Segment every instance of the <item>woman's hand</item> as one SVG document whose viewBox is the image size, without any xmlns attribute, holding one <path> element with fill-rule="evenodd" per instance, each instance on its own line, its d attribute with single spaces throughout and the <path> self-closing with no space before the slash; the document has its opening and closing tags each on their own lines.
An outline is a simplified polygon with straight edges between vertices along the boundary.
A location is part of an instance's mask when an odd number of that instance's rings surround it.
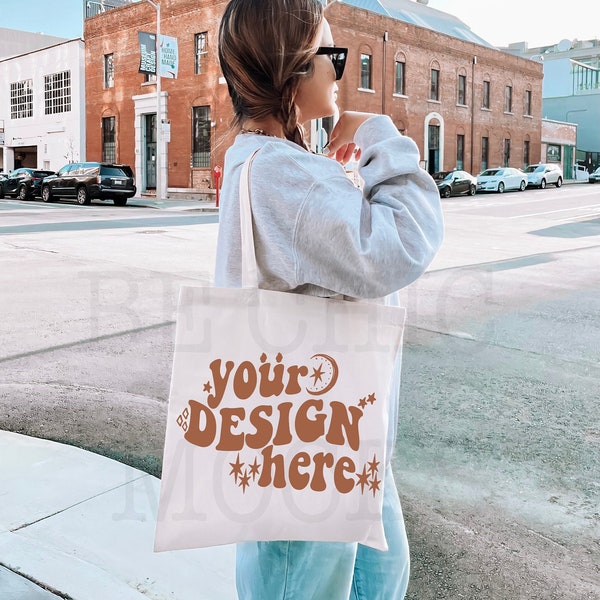
<svg viewBox="0 0 600 600">
<path fill-rule="evenodd" d="M 327 147 L 328 152 L 327 156 L 336 160 L 344 165 L 350 161 L 354 155 L 357 161 L 360 157 L 360 151 L 354 142 L 354 138 L 356 131 L 361 124 L 373 116 L 375 116 L 374 113 L 369 113 L 350 111 L 345 111 L 341 115 L 331 133 L 329 143 Z"/>
</svg>

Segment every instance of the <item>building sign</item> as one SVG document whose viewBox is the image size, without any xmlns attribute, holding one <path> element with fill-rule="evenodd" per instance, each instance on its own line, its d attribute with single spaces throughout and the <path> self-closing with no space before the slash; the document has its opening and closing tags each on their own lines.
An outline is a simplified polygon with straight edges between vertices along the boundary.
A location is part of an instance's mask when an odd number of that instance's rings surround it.
<svg viewBox="0 0 600 600">
<path fill-rule="evenodd" d="M 160 49 L 159 72 L 161 77 L 170 78 L 176 78 L 178 73 L 178 45 L 177 38 L 160 35 Z M 138 32 L 140 48 L 140 61 L 139 72 L 154 75 L 156 75 L 156 35 L 151 33 L 143 32 Z"/>
<path fill-rule="evenodd" d="M 177 78 L 178 68 L 178 47 L 177 38 L 161 35 L 160 46 L 160 76 L 167 78 Z"/>
<path fill-rule="evenodd" d="M 156 74 L 156 35 L 151 33 L 142 32 L 138 32 L 140 48 L 140 61 L 139 72 L 153 75 Z"/>
</svg>

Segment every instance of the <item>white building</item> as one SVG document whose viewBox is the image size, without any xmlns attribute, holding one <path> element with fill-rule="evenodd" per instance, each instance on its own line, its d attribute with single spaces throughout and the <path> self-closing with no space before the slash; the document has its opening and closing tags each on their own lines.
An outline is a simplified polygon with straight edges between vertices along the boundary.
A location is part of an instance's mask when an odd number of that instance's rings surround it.
<svg viewBox="0 0 600 600">
<path fill-rule="evenodd" d="M 74 39 L 0 60 L 0 171 L 9 171 L 19 167 L 28 167 L 57 170 L 66 163 L 85 159 L 85 62 L 84 43 L 82 39 Z"/>
<path fill-rule="evenodd" d="M 600 40 L 596 39 L 582 41 L 565 39 L 554 45 L 531 48 L 524 42 L 511 44 L 504 50 L 513 54 L 541 62 L 544 70 L 543 91 L 543 118 L 577 124 L 576 160 L 580 164 L 585 164 L 589 171 L 600 165 Z"/>
</svg>

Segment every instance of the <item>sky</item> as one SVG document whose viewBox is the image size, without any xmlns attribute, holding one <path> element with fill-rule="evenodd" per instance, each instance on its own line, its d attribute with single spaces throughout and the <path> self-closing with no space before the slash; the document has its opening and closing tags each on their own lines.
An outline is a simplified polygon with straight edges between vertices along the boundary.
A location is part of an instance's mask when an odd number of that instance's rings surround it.
<svg viewBox="0 0 600 600">
<path fill-rule="evenodd" d="M 512 42 L 526 41 L 530 47 L 555 44 L 564 39 L 587 39 L 600 38 L 600 21 L 597 17 L 597 0 L 570 0 L 565 6 L 550 8 L 548 0 L 500 0 L 495 6 L 485 0 L 429 0 L 429 6 L 458 17 L 478 35 L 495 46 L 506 46 Z M 83 36 L 83 0 L 0 0 L 0 27 L 36 32 L 70 39 Z"/>
</svg>

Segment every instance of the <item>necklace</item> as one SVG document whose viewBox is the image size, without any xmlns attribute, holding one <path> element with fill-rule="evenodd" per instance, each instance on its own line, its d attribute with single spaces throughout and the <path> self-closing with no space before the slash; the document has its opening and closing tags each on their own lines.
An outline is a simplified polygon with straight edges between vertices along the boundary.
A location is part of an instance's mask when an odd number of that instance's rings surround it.
<svg viewBox="0 0 600 600">
<path fill-rule="evenodd" d="M 262 129 L 257 128 L 255 129 L 249 129 L 241 128 L 239 133 L 246 134 L 253 134 L 271 137 L 278 137 L 274 135 L 269 133 L 268 133 Z"/>
</svg>

